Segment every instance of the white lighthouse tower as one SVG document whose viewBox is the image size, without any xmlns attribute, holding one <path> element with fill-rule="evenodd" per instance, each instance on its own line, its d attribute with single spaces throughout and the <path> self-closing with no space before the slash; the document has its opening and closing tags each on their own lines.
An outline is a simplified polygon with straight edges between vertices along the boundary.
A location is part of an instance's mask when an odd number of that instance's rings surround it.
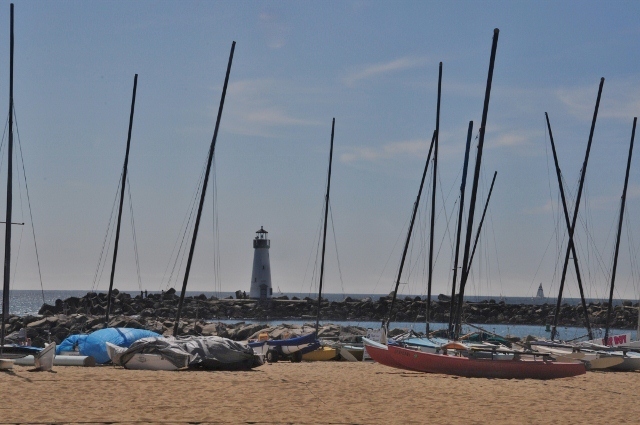
<svg viewBox="0 0 640 425">
<path fill-rule="evenodd" d="M 256 232 L 257 235 L 253 241 L 254 253 L 253 267 L 250 290 L 250 298 L 264 300 L 272 297 L 272 289 L 270 268 L 269 253 L 270 241 L 267 237 L 268 232 L 262 228 Z"/>
</svg>

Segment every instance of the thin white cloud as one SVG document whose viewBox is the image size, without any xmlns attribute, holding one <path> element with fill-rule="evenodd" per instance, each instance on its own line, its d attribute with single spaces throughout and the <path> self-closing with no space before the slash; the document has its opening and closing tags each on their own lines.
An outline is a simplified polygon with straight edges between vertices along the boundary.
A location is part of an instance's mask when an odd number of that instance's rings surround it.
<svg viewBox="0 0 640 425">
<path fill-rule="evenodd" d="M 536 145 L 536 141 L 543 135 L 540 130 L 528 129 L 522 128 L 515 130 L 511 128 L 511 124 L 502 125 L 498 124 L 487 125 L 487 131 L 485 135 L 486 139 L 486 147 L 492 149 L 497 149 L 502 148 L 511 149 L 524 155 L 531 155 L 531 151 Z"/>
<path fill-rule="evenodd" d="M 427 59 L 423 57 L 404 57 L 388 62 L 369 65 L 362 69 L 352 72 L 343 79 L 344 83 L 348 86 L 352 86 L 359 81 L 373 78 L 392 73 L 421 66 L 427 62 Z"/>
<path fill-rule="evenodd" d="M 295 118 L 289 115 L 285 112 L 276 107 L 254 110 L 247 113 L 246 116 L 247 121 L 253 123 L 258 123 L 271 126 L 290 125 L 318 125 L 318 123 L 313 121 Z"/>
<path fill-rule="evenodd" d="M 228 104 L 225 128 L 232 133 L 245 135 L 273 137 L 280 137 L 285 128 L 295 126 L 315 126 L 321 124 L 313 120 L 299 115 L 305 108 L 299 108 L 295 101 L 309 94 L 307 89 L 297 87 L 290 82 L 285 86 L 279 81 L 268 79 L 238 81 L 230 84 L 228 89 L 230 102 Z M 283 96 L 283 86 L 294 92 L 292 96 Z M 283 99 L 288 99 L 288 103 L 283 103 Z"/>
<path fill-rule="evenodd" d="M 340 155 L 340 160 L 345 163 L 351 163 L 364 161 L 371 162 L 403 155 L 414 155 L 426 152 L 428 151 L 430 141 L 422 140 L 408 140 L 410 141 L 392 142 L 379 147 L 365 147 L 361 146 L 345 148 L 346 151 Z"/>
<path fill-rule="evenodd" d="M 605 81 L 600 108 L 597 115 L 602 118 L 609 118 L 625 120 L 629 120 L 640 113 L 640 85 L 635 81 Z M 556 96 L 567 109 L 568 113 L 584 121 L 589 121 L 592 119 L 597 93 L 597 85 L 589 85 L 580 87 L 557 89 Z"/>
<path fill-rule="evenodd" d="M 528 145 L 529 138 L 525 136 L 522 132 L 514 133 L 516 132 L 509 132 L 501 134 L 491 142 L 492 147 L 516 147 L 521 146 Z"/>
</svg>

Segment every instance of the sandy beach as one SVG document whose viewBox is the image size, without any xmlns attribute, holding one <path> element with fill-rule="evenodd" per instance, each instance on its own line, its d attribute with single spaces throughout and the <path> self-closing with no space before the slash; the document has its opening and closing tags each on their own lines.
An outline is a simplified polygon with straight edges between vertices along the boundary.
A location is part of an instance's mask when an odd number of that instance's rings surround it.
<svg viewBox="0 0 640 425">
<path fill-rule="evenodd" d="M 155 424 L 350 424 L 427 423 L 480 424 L 489 423 L 508 424 L 525 423 L 532 424 L 637 423 L 640 411 L 637 373 L 590 372 L 583 376 L 552 381 L 472 379 L 401 371 L 373 363 L 322 362 L 297 364 L 282 362 L 275 364 L 268 364 L 247 372 L 182 371 L 178 372 L 132 371 L 112 366 L 88 368 L 58 367 L 52 372 L 35 372 L 29 367 L 15 366 L 13 370 L 0 373 L 0 389 L 2 393 L 0 424 L 68 424 Z"/>
</svg>

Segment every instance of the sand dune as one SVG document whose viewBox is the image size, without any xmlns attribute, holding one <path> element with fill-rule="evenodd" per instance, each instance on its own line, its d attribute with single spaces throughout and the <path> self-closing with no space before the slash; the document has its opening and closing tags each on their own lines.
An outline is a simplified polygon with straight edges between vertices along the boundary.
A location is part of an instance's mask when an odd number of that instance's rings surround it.
<svg viewBox="0 0 640 425">
<path fill-rule="evenodd" d="M 0 389 L 3 397 L 0 406 L 0 423 L 156 424 L 210 423 L 215 424 L 380 424 L 397 423 L 532 424 L 637 423 L 640 412 L 637 382 L 640 374 L 634 373 L 590 372 L 583 376 L 552 381 L 471 379 L 400 371 L 373 363 L 321 362 L 296 364 L 281 362 L 246 372 L 181 371 L 177 372 L 133 371 L 111 366 L 90 368 L 57 367 L 54 372 L 34 372 L 28 367 L 15 366 L 12 371 L 0 372 Z"/>
</svg>

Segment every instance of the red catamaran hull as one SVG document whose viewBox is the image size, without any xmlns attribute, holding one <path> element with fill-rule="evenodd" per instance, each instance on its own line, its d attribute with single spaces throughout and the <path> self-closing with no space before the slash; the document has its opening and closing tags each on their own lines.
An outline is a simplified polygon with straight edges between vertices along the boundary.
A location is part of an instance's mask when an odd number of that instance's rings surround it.
<svg viewBox="0 0 640 425">
<path fill-rule="evenodd" d="M 538 359 L 526 360 L 522 359 L 518 360 L 508 359 L 503 360 L 479 359 L 428 353 L 396 346 L 388 346 L 388 354 L 392 362 L 399 364 L 401 368 L 428 373 L 437 373 L 468 377 L 511 379 L 553 379 L 577 376 L 587 372 L 583 363 L 565 363 Z"/>
<path fill-rule="evenodd" d="M 405 367 L 399 363 L 392 357 L 388 348 L 386 345 L 380 344 L 370 340 L 363 338 L 363 341 L 365 349 L 371 358 L 376 362 L 386 366 L 397 368 L 401 369 L 410 370 L 409 368 Z"/>
</svg>

